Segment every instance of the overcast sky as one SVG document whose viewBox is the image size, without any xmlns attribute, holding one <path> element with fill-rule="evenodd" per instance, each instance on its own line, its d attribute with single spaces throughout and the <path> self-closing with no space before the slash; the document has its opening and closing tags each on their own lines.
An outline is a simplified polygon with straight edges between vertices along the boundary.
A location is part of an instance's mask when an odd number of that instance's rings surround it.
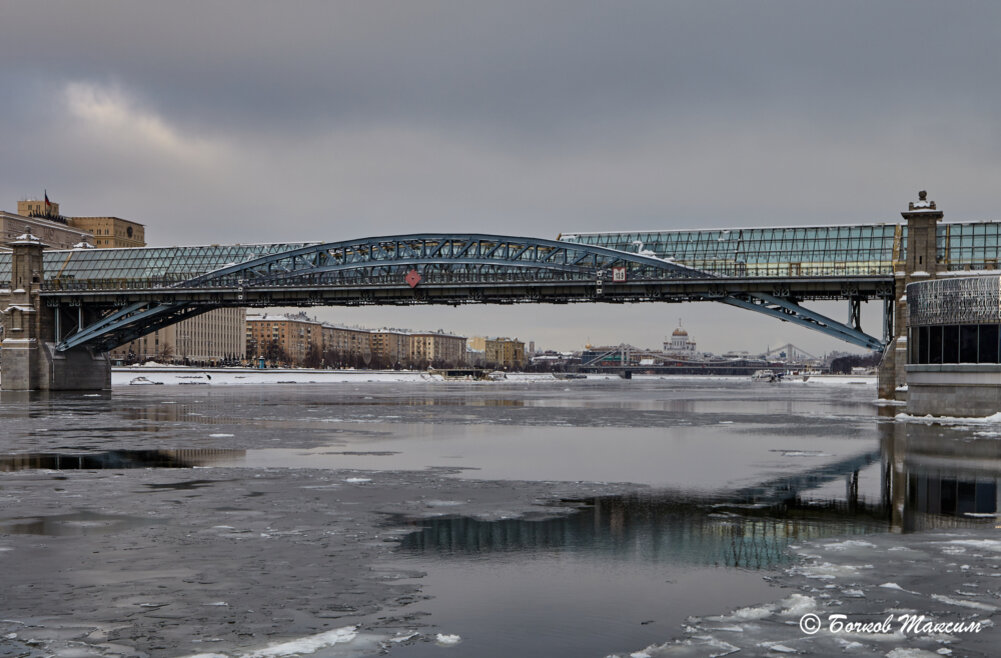
<svg viewBox="0 0 1001 658">
<path fill-rule="evenodd" d="M 564 2 L 247 2 L 128 2 L 3 0 L 0 9 L 0 209 L 16 210 L 16 200 L 48 193 L 66 215 L 115 215 L 145 223 L 150 245 L 333 240 L 422 231 L 478 231 L 553 238 L 560 232 L 896 221 L 908 202 L 926 187 L 950 221 L 997 219 L 1001 168 L 1001 3 L 900 1 Z M 702 349 L 758 349 L 790 342 L 817 353 L 849 347 L 819 334 L 717 304 L 632 306 L 315 309 L 321 317 L 340 322 L 516 335 L 544 347 L 577 348 L 585 341 L 657 346 L 681 318 Z M 866 311 L 866 330 L 879 336 L 879 308 Z M 843 320 L 847 305 L 823 306 Z"/>
</svg>

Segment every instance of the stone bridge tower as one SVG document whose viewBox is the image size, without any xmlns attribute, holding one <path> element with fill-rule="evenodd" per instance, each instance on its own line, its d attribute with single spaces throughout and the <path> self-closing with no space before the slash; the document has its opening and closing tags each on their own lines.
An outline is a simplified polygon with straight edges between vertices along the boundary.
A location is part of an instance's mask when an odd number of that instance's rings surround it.
<svg viewBox="0 0 1001 658">
<path fill-rule="evenodd" d="M 907 284 L 917 281 L 924 281 L 935 278 L 945 267 L 938 259 L 937 229 L 944 216 L 943 212 L 937 209 L 935 202 L 927 200 L 927 191 L 919 191 L 919 201 L 909 203 L 909 209 L 901 213 L 907 223 L 906 254 L 902 270 L 895 271 L 894 292 L 895 296 L 893 337 L 885 350 L 878 372 L 878 390 L 880 399 L 899 399 L 898 389 L 906 384 L 908 312 L 906 293 Z"/>
<path fill-rule="evenodd" d="M 44 244 L 32 234 L 24 234 L 11 244 L 13 252 L 12 257 L 11 287 L 6 302 L 0 306 L 4 331 L 0 354 L 0 390 L 90 390 L 110 388 L 110 363 L 105 354 L 95 354 L 85 348 L 58 353 L 55 349 L 54 310 L 46 307 L 40 295 L 44 275 L 43 254 Z"/>
</svg>

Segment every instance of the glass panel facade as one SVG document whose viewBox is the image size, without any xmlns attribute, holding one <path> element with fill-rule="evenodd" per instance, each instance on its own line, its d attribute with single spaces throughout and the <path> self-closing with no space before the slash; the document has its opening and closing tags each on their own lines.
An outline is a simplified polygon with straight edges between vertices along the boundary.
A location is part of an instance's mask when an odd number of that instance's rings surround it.
<svg viewBox="0 0 1001 658">
<path fill-rule="evenodd" d="M 561 234 L 560 241 L 605 247 L 634 253 L 645 251 L 718 276 L 750 277 L 889 276 L 903 268 L 907 230 L 904 224 L 876 223 L 859 225 L 585 233 Z M 62 281 L 104 279 L 109 280 L 177 282 L 228 265 L 317 243 L 294 243 L 286 244 L 69 250 L 45 252 L 46 279 Z M 995 270 L 1001 260 L 1001 222 L 944 223 L 938 226 L 938 260 L 948 271 Z M 0 287 L 10 280 L 11 253 L 0 250 Z"/>
<path fill-rule="evenodd" d="M 963 325 L 959 327 L 960 344 L 959 357 L 959 363 L 978 363 L 978 333 L 979 325 Z"/>
<path fill-rule="evenodd" d="M 943 339 L 942 362 L 947 363 L 955 363 L 959 362 L 960 354 L 960 331 L 958 325 L 947 325 L 943 327 Z"/>
<path fill-rule="evenodd" d="M 560 240 L 602 246 L 625 251 L 650 250 L 660 258 L 671 258 L 682 264 L 721 276 L 820 276 L 843 275 L 888 275 L 901 268 L 906 259 L 907 227 L 903 224 L 871 224 L 861 225 L 771 228 L 589 233 L 567 233 L 560 236 Z M 938 260 L 950 271 L 979 270 L 996 270 L 1001 262 L 1001 222 L 973 222 L 969 223 L 945 223 L 938 226 Z"/>
<path fill-rule="evenodd" d="M 894 224 L 872 224 L 817 227 L 754 228 L 721 230 L 562 234 L 560 240 L 610 248 L 636 253 L 646 249 L 661 258 L 671 259 L 681 264 L 720 276 L 778 276 L 892 275 L 895 261 L 904 258 L 897 247 L 904 227 Z"/>
<path fill-rule="evenodd" d="M 996 270 L 1001 259 L 1001 222 L 974 222 L 972 223 L 953 223 L 940 225 L 937 230 L 938 256 L 939 262 L 945 264 L 945 269 L 950 271 L 979 270 Z"/>
<path fill-rule="evenodd" d="M 985 363 L 996 363 L 1001 362 L 999 358 L 999 329 L 998 325 L 980 325 L 979 330 L 979 351 L 978 362 Z"/>
<path fill-rule="evenodd" d="M 943 332 L 941 326 L 931 326 L 929 330 L 928 363 L 935 364 L 942 364 L 942 342 Z"/>
<path fill-rule="evenodd" d="M 914 364 L 1001 363 L 1001 346 L 998 341 L 1001 336 L 1001 325 L 996 324 L 950 325 L 912 327 L 909 332 L 908 362 Z"/>
<path fill-rule="evenodd" d="M 304 247 L 308 243 L 288 243 L 284 244 L 170 247 L 115 249 L 48 250 L 44 252 L 44 279 L 49 282 L 57 281 L 65 287 L 71 288 L 74 282 L 101 280 L 121 283 L 122 287 L 142 285 L 175 283 L 227 266 L 270 255 Z M 0 253 L 0 284 L 11 281 L 11 253 Z"/>
</svg>

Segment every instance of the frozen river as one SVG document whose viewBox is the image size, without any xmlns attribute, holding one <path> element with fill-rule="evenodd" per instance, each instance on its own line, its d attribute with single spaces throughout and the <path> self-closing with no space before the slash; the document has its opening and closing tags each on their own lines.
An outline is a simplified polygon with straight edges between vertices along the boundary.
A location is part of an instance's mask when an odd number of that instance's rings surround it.
<svg viewBox="0 0 1001 658">
<path fill-rule="evenodd" d="M 992 527 L 997 507 L 997 443 L 988 425 L 940 426 L 894 419 L 897 408 L 877 406 L 872 385 L 752 384 L 747 380 L 686 380 L 524 381 L 465 383 L 376 381 L 278 385 L 122 386 L 103 394 L 4 394 L 0 399 L 0 560 L 4 565 L 0 655 L 278 656 L 285 655 L 512 656 L 623 656 L 676 638 L 682 644 L 691 621 L 790 596 L 775 583 L 802 561 L 797 547 L 832 538 L 928 529 Z"/>
</svg>

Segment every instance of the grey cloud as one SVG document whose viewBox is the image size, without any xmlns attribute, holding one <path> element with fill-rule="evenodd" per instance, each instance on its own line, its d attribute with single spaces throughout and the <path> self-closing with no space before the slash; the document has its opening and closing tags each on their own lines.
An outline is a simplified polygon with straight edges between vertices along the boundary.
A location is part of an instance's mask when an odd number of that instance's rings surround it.
<svg viewBox="0 0 1001 658">
<path fill-rule="evenodd" d="M 567 2 L 485 3 L 251 3 L 241 2 L 138 4 L 86 2 L 58 6 L 16 3 L 5 12 L 5 65 L 42 75 L 121 82 L 190 126 L 218 123 L 264 126 L 266 130 L 340 122 L 406 121 L 537 135 L 577 127 L 582 130 L 636 116 L 699 113 L 731 117 L 763 112 L 785 115 L 809 110 L 820 117 L 887 112 L 920 105 L 939 107 L 953 95 L 976 89 L 986 100 L 999 98 L 982 71 L 995 50 L 1000 9 L 991 6 L 930 3 L 673 2 L 593 3 Z M 38 34 L 52 35 L 39 44 Z"/>
</svg>

